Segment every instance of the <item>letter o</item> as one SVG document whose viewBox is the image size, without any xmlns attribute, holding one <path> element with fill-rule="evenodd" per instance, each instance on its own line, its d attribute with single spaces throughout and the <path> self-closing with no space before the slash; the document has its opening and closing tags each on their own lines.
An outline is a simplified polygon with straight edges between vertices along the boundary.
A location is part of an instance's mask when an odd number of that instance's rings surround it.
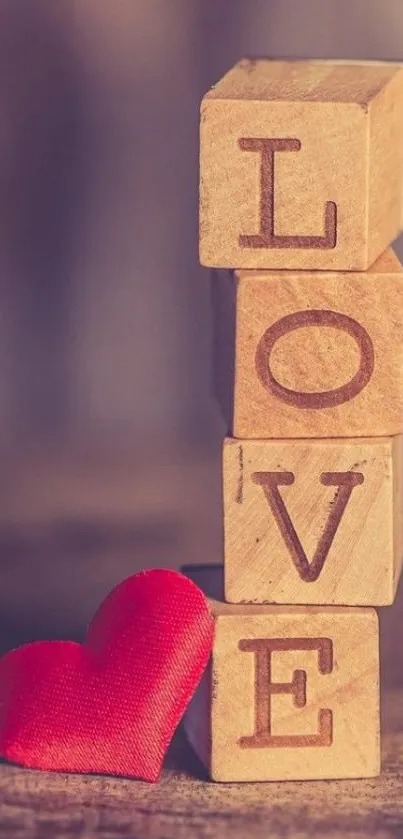
<svg viewBox="0 0 403 839">
<path fill-rule="evenodd" d="M 375 357 L 373 344 L 369 335 L 362 325 L 347 315 L 329 310 L 304 310 L 285 316 L 269 327 L 263 335 L 256 350 L 255 363 L 257 374 L 262 385 L 282 401 L 297 408 L 318 409 L 333 407 L 349 401 L 359 394 L 367 385 L 373 374 Z M 270 366 L 270 356 L 274 346 L 280 338 L 292 331 L 309 326 L 325 326 L 344 331 L 354 339 L 360 351 L 360 363 L 356 374 L 344 385 L 329 391 L 313 392 L 296 391 L 285 387 L 274 378 Z"/>
</svg>

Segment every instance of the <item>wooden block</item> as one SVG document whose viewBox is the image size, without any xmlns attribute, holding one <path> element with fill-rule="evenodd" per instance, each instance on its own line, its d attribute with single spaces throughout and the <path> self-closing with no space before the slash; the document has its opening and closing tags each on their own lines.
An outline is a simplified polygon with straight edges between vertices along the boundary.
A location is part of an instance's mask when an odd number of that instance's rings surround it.
<svg viewBox="0 0 403 839">
<path fill-rule="evenodd" d="M 210 599 L 210 604 L 215 620 L 215 636 L 211 664 L 185 716 L 185 729 L 189 740 L 214 780 L 223 782 L 374 777 L 380 772 L 379 733 L 379 638 L 377 613 L 372 609 L 357 608 L 278 606 L 235 606 Z M 209 568 L 187 572 L 208 593 L 214 585 L 211 577 L 220 577 L 220 569 Z"/>
<path fill-rule="evenodd" d="M 215 327 L 219 357 L 216 363 L 216 385 L 230 433 L 237 438 L 283 438 L 393 436 L 403 431 L 403 269 L 390 248 L 366 273 L 318 272 L 220 272 L 216 284 L 227 301 L 219 300 Z"/>
<path fill-rule="evenodd" d="M 394 599 L 400 575 L 403 555 L 402 534 L 403 435 L 392 438 L 305 440 L 224 440 L 223 452 L 225 600 L 233 603 L 320 604 L 371 606 L 390 605 Z"/>
<path fill-rule="evenodd" d="M 362 270 L 368 268 L 395 238 L 402 224 L 403 134 L 403 65 L 388 63 L 344 63 L 329 61 L 300 61 L 242 60 L 204 97 L 201 108 L 200 159 L 200 258 L 202 265 L 230 268 L 280 268 Z"/>
</svg>

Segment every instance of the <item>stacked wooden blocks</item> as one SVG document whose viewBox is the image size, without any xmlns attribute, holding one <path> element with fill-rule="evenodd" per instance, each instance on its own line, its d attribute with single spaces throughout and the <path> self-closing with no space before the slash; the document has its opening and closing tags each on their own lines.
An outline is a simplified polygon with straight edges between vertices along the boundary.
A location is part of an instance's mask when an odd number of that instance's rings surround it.
<svg viewBox="0 0 403 839">
<path fill-rule="evenodd" d="M 379 774 L 379 638 L 376 606 L 390 605 L 394 600 L 402 563 L 403 301 L 403 270 L 390 245 L 402 226 L 403 144 L 403 68 L 397 64 L 242 60 L 203 99 L 201 115 L 201 182 L 200 247 L 202 264 L 220 269 L 212 278 L 216 315 L 216 385 L 230 431 L 223 448 L 224 520 L 224 602 L 211 599 L 216 628 L 211 667 L 190 707 L 185 724 L 189 738 L 215 780 L 228 781 L 370 777 Z M 210 594 L 215 571 L 198 570 L 193 576 Z"/>
</svg>

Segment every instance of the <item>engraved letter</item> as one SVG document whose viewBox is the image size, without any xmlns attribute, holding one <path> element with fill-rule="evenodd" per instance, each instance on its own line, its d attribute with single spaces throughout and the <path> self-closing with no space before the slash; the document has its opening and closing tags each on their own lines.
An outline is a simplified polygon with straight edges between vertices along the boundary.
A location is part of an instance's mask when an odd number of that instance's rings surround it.
<svg viewBox="0 0 403 839">
<path fill-rule="evenodd" d="M 375 358 L 373 343 L 369 335 L 362 325 L 349 316 L 330 310 L 316 310 L 312 309 L 293 313 L 282 318 L 269 327 L 263 335 L 257 347 L 255 359 L 256 372 L 262 385 L 282 401 L 297 408 L 320 409 L 337 406 L 351 400 L 363 390 L 371 379 L 374 370 Z M 360 351 L 360 365 L 355 375 L 344 385 L 329 391 L 315 392 L 294 391 L 285 387 L 274 378 L 270 366 L 270 356 L 276 342 L 285 335 L 297 329 L 310 326 L 319 326 L 332 327 L 337 330 L 344 331 L 354 339 Z"/>
<path fill-rule="evenodd" d="M 325 202 L 324 227 L 325 232 L 323 236 L 287 236 L 275 234 L 274 213 L 275 167 L 275 152 L 288 151 L 299 151 L 301 147 L 299 139 L 283 138 L 262 139 L 258 138 L 242 138 L 238 140 L 241 150 L 246 151 L 259 152 L 261 156 L 260 181 L 260 235 L 239 235 L 239 243 L 241 247 L 258 249 L 263 248 L 275 248 L 332 249 L 336 247 L 337 241 L 337 205 L 331 201 Z"/>
<path fill-rule="evenodd" d="M 272 683 L 271 678 L 272 653 L 299 650 L 318 650 L 318 671 L 325 676 L 333 671 L 333 645 L 331 640 L 326 638 L 298 638 L 296 639 L 265 639 L 241 640 L 238 647 L 241 651 L 255 653 L 255 733 L 251 736 L 242 737 L 239 741 L 241 748 L 252 748 L 327 747 L 332 745 L 333 737 L 333 715 L 331 709 L 320 709 L 318 715 L 318 730 L 316 734 L 300 735 L 272 735 L 272 719 L 271 696 L 278 694 L 291 694 L 295 708 L 303 708 L 307 705 L 306 686 L 306 670 L 295 670 L 290 683 Z"/>
<path fill-rule="evenodd" d="M 364 482 L 364 475 L 358 472 L 322 473 L 320 477 L 321 483 L 325 486 L 334 486 L 338 487 L 330 512 L 327 523 L 320 539 L 311 563 L 308 560 L 279 490 L 278 486 L 288 486 L 294 483 L 295 477 L 292 472 L 254 472 L 252 477 L 253 482 L 261 486 L 263 490 L 278 527 L 291 556 L 293 562 L 303 582 L 313 582 L 317 580 L 322 570 L 347 504 L 354 488 Z"/>
</svg>

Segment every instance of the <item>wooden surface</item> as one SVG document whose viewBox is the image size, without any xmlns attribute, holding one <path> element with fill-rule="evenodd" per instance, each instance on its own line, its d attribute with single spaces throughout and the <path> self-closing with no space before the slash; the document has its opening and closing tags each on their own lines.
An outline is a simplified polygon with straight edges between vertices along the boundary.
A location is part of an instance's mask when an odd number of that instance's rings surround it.
<svg viewBox="0 0 403 839">
<path fill-rule="evenodd" d="M 232 282 L 235 286 L 235 326 L 232 330 L 223 323 L 219 348 L 229 336 L 232 348 L 221 348 L 226 363 L 218 362 L 223 393 L 222 404 L 231 412 L 227 418 L 231 435 L 241 439 L 254 438 L 355 437 L 395 435 L 401 433 L 403 426 L 403 272 L 392 250 L 387 250 L 367 273 L 235 271 Z M 219 319 L 234 319 L 234 290 L 229 290 L 227 308 L 222 301 Z M 215 280 L 221 284 L 221 271 Z M 233 398 L 227 396 L 232 386 Z M 230 360 L 235 351 L 235 363 Z"/>
<path fill-rule="evenodd" d="M 182 737 L 178 738 L 168 757 L 162 779 L 157 786 L 121 779 L 40 774 L 5 765 L 0 766 L 0 839 L 133 839 L 292 839 L 393 839 L 402 839 L 403 829 L 403 690 L 385 695 L 382 751 L 383 769 L 380 778 L 354 781 L 300 782 L 220 785 L 206 781 L 203 769 Z"/>
<path fill-rule="evenodd" d="M 144 444 L 142 452 L 70 447 L 35 451 L 3 450 L 0 489 L 0 587 L 1 605 L 0 648 L 7 649 L 19 642 L 40 637 L 81 637 L 96 605 L 116 582 L 143 566 L 162 565 L 177 567 L 184 562 L 216 562 L 221 556 L 220 461 L 219 447 L 206 450 L 150 447 Z M 118 779 L 49 775 L 0 764 L 0 839 L 77 839 L 238 839 L 325 839 L 401 839 L 403 834 L 403 692 L 389 687 L 403 682 L 403 657 L 400 643 L 403 600 L 403 588 L 394 607 L 380 610 L 384 723 L 382 730 L 383 773 L 375 780 L 237 785 L 207 783 L 204 771 L 181 736 L 170 753 L 161 783 L 155 786 Z"/>
<path fill-rule="evenodd" d="M 403 436 L 391 438 L 308 440 L 224 440 L 223 452 L 225 598 L 230 602 L 262 602 L 291 604 L 360 605 L 369 606 L 390 605 L 393 601 L 400 574 L 402 558 L 402 462 Z"/>
<path fill-rule="evenodd" d="M 393 64 L 342 64 L 335 62 L 242 60 L 203 99 L 201 113 L 200 228 L 200 257 L 202 264 L 213 267 L 366 270 L 396 237 L 401 222 L 401 174 L 403 170 L 403 152 L 400 140 L 403 129 L 403 68 Z"/>
<path fill-rule="evenodd" d="M 339 607 L 231 605 L 215 598 L 208 601 L 215 620 L 215 634 L 211 664 L 185 717 L 185 729 L 198 755 L 206 764 L 213 779 L 217 781 L 255 781 L 373 777 L 379 773 L 379 635 L 377 614 L 374 609 Z M 222 567 L 206 567 L 185 571 L 208 595 L 213 589 L 222 599 Z"/>
</svg>

